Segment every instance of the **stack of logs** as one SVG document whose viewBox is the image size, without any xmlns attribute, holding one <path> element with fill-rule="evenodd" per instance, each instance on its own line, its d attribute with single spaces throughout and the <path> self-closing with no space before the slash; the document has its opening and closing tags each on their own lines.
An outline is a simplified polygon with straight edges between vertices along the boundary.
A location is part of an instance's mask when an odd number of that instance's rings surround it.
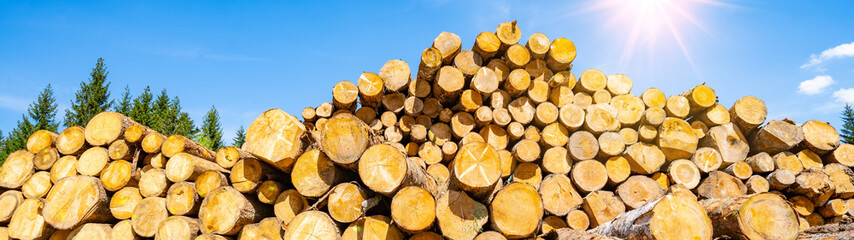
<svg viewBox="0 0 854 240">
<path fill-rule="evenodd" d="M 578 78 L 570 71 L 577 50 L 571 41 L 535 33 L 520 45 L 522 34 L 515 22 L 501 23 L 494 32 L 480 32 L 470 50 L 462 50 L 461 38 L 443 31 L 423 53 L 414 78 L 406 61 L 390 60 L 376 73 L 364 72 L 356 82 L 342 81 L 333 86 L 333 101 L 302 111 L 303 120 L 277 109 L 267 110 L 250 124 L 243 148 L 225 147 L 214 152 L 181 135 L 165 136 L 116 112 L 100 112 L 84 127 L 71 127 L 58 134 L 42 130 L 30 136 L 26 149 L 12 153 L 0 170 L 0 223 L 0 237 L 27 239 L 387 239 L 710 239 L 723 236 L 744 239 L 793 239 L 802 230 L 823 224 L 848 221 L 854 205 L 854 145 L 839 144 L 839 135 L 829 123 L 813 120 L 798 125 L 790 119 L 766 121 L 767 111 L 763 101 L 750 96 L 739 99 L 729 108 L 718 104 L 714 89 L 701 84 L 679 95 L 668 96 L 654 87 L 632 95 L 632 81 L 623 74 L 606 75 L 597 69 L 583 70 Z"/>
</svg>

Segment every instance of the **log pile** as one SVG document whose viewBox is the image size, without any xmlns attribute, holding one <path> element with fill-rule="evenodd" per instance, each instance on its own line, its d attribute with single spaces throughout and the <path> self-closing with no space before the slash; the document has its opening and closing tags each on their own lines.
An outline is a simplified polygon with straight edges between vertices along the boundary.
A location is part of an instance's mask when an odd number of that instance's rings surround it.
<svg viewBox="0 0 854 240">
<path fill-rule="evenodd" d="M 388 61 L 377 73 L 363 72 L 356 82 L 342 81 L 333 86 L 332 101 L 302 110 L 301 119 L 276 108 L 264 112 L 250 124 L 242 148 L 207 149 L 185 136 L 166 136 L 113 111 L 98 114 L 84 127 L 71 127 L 58 134 L 41 130 L 30 137 L 26 148 L 11 154 L 0 169 L 0 238 L 41 239 L 452 239 L 709 239 L 723 237 L 742 239 L 792 239 L 807 228 L 846 221 L 854 209 L 854 145 L 840 144 L 839 134 L 829 123 L 813 120 L 798 125 L 790 119 L 766 121 L 766 104 L 755 97 L 743 97 L 728 107 L 719 104 L 715 90 L 702 84 L 670 97 L 654 87 L 632 95 L 632 79 L 622 74 L 607 75 L 595 69 L 572 71 L 577 48 L 570 40 L 534 33 L 522 44 L 523 34 L 514 21 L 500 24 L 496 30 L 479 34 L 469 50 L 455 33 L 442 32 L 422 53 L 417 69 L 400 60 Z"/>
</svg>

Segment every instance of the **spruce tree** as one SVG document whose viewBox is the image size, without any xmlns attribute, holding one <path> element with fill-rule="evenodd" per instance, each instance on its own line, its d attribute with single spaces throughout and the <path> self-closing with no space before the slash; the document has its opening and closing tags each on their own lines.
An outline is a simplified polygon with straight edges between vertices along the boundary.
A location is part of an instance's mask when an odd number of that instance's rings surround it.
<svg viewBox="0 0 854 240">
<path fill-rule="evenodd" d="M 155 100 L 150 104 L 151 108 L 150 112 L 151 120 L 151 124 L 147 126 L 149 126 L 155 130 L 165 135 L 171 135 L 174 131 L 172 127 L 175 123 L 178 114 L 172 112 L 171 104 L 171 100 L 168 95 L 166 90 L 164 88 L 159 95 L 158 94 Z"/>
<path fill-rule="evenodd" d="M 115 111 L 122 114 L 126 116 L 129 116 L 133 106 L 133 100 L 131 95 L 129 86 L 126 86 L 121 99 L 114 107 L 114 111 Z"/>
<path fill-rule="evenodd" d="M 179 134 L 189 138 L 195 138 L 196 134 L 199 133 L 199 129 L 195 127 L 194 122 L 190 117 L 188 113 L 182 111 L 179 98 L 176 95 L 171 102 L 169 110 L 169 117 L 174 116 L 172 123 L 175 123 L 172 127 L 173 131 L 172 134 Z"/>
<path fill-rule="evenodd" d="M 34 129 L 37 130 L 47 130 L 53 132 L 57 132 L 58 124 L 55 119 L 57 112 L 57 107 L 56 100 L 53 95 L 53 91 L 51 86 L 49 83 L 46 88 L 42 91 L 36 101 L 29 106 L 28 113 L 29 117 L 35 122 Z"/>
<path fill-rule="evenodd" d="M 207 114 L 200 129 L 200 133 L 197 138 L 198 142 L 209 149 L 215 150 L 220 148 L 223 146 L 222 135 L 222 130 L 220 122 L 220 118 L 218 112 L 213 105 Z"/>
<path fill-rule="evenodd" d="M 6 139 L 0 152 L 0 157 L 3 161 L 7 158 L 9 154 L 18 150 L 26 149 L 26 143 L 30 135 L 36 131 L 35 127 L 32 124 L 29 119 L 26 115 L 22 115 L 22 120 L 17 121 L 17 127 L 10 132 Z"/>
<path fill-rule="evenodd" d="M 103 58 L 99 58 L 95 66 L 90 74 L 90 78 L 88 82 L 81 82 L 80 88 L 75 94 L 75 98 L 72 102 L 70 109 L 66 109 L 65 116 L 64 125 L 68 127 L 73 126 L 84 126 L 93 117 L 97 114 L 111 108 L 113 103 L 110 99 L 109 87 L 110 83 L 106 81 L 108 72 L 104 63 Z"/>
<path fill-rule="evenodd" d="M 241 125 L 239 129 L 237 130 L 236 135 L 233 139 L 233 143 L 232 144 L 234 147 L 241 148 L 243 144 L 245 141 L 245 128 Z"/>
<path fill-rule="evenodd" d="M 841 115 L 842 115 L 843 124 L 840 135 L 842 142 L 850 144 L 854 144 L 854 111 L 850 105 L 846 104 Z"/>
<path fill-rule="evenodd" d="M 154 128 L 154 118 L 154 112 L 152 106 L 153 96 L 151 93 L 150 87 L 147 85 L 143 92 L 133 100 L 132 106 L 128 116 L 144 126 L 148 126 Z"/>
</svg>

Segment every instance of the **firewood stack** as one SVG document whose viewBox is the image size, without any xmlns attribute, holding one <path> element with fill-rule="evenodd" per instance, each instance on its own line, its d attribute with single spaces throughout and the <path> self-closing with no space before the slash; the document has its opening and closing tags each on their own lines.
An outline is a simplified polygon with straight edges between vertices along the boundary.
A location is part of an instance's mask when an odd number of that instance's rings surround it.
<svg viewBox="0 0 854 240">
<path fill-rule="evenodd" d="M 802 230 L 827 223 L 847 222 L 854 208 L 854 145 L 840 144 L 839 134 L 829 123 L 813 120 L 798 125 L 790 119 L 766 121 L 766 104 L 756 97 L 743 97 L 728 108 L 719 104 L 714 90 L 703 84 L 669 97 L 656 87 L 632 95 L 632 80 L 621 74 L 607 75 L 596 69 L 571 72 L 577 49 L 570 40 L 534 33 L 522 44 L 523 35 L 515 21 L 500 24 L 494 32 L 479 33 L 470 50 L 464 50 L 460 37 L 443 31 L 423 53 L 416 70 L 400 59 L 387 62 L 377 73 L 363 72 L 356 82 L 342 81 L 333 86 L 332 101 L 302 111 L 302 120 L 279 109 L 266 110 L 249 126 L 243 148 L 226 147 L 212 151 L 181 135 L 165 136 L 116 112 L 101 112 L 84 127 L 71 127 L 58 134 L 42 130 L 31 135 L 26 148 L 11 154 L 0 170 L 0 239 L 143 239 L 575 239 L 710 239 L 723 236 L 744 239 L 793 239 Z"/>
</svg>

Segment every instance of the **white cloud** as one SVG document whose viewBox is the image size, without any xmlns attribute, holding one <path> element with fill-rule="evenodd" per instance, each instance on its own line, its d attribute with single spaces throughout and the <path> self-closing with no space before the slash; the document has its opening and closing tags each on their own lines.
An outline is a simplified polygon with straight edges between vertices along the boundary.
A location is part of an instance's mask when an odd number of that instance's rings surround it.
<svg viewBox="0 0 854 240">
<path fill-rule="evenodd" d="M 815 76 L 813 79 L 803 81 L 799 84 L 798 88 L 798 92 L 802 94 L 811 95 L 815 95 L 823 92 L 826 88 L 834 83 L 834 80 L 830 76 L 826 75 Z"/>
<path fill-rule="evenodd" d="M 815 67 L 821 65 L 824 61 L 837 58 L 854 57 L 854 42 L 850 43 L 844 44 L 822 51 L 820 55 L 812 54 L 808 62 L 801 66 L 801 68 L 806 68 Z M 821 70 L 821 68 L 818 69 Z"/>
<path fill-rule="evenodd" d="M 849 104 L 854 104 L 854 88 L 845 88 L 847 89 L 842 89 L 838 90 L 833 93 L 833 97 L 839 102 L 843 102 Z"/>
<path fill-rule="evenodd" d="M 26 99 L 13 96 L 5 95 L 0 94 L 0 108 L 4 108 L 19 112 L 25 112 L 28 107 L 30 101 Z"/>
</svg>

